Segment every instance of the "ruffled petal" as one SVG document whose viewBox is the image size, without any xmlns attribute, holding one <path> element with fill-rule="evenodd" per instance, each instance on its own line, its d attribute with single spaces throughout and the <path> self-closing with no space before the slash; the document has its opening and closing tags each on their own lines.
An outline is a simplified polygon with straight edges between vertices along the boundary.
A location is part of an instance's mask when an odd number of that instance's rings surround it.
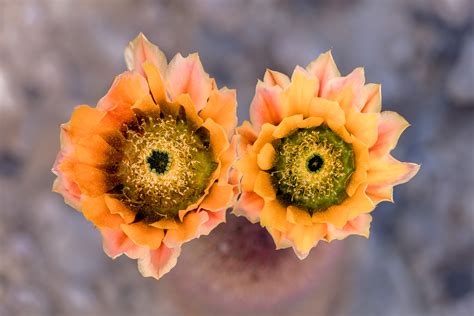
<svg viewBox="0 0 474 316">
<path fill-rule="evenodd" d="M 280 72 L 267 69 L 264 75 L 264 79 L 263 82 L 268 86 L 278 86 L 284 89 L 290 84 L 290 81 L 289 77 L 284 74 Z"/>
<path fill-rule="evenodd" d="M 200 208 L 212 211 L 228 207 L 231 205 L 233 196 L 234 195 L 233 190 L 233 186 L 229 184 L 214 184 L 210 189 L 209 194 L 205 197 L 203 201 L 200 205 Z"/>
<path fill-rule="evenodd" d="M 100 231 L 102 235 L 103 239 L 103 247 L 104 251 L 107 255 L 113 259 L 125 253 L 129 258 L 136 259 L 143 255 L 146 250 L 146 248 L 137 245 L 120 229 L 101 228 Z"/>
<path fill-rule="evenodd" d="M 123 222 L 123 219 L 119 215 L 115 214 L 111 214 L 108 208 L 103 195 L 96 197 L 83 196 L 81 203 L 81 210 L 85 218 L 94 223 L 97 227 L 102 228 L 111 228 L 118 229 Z"/>
<path fill-rule="evenodd" d="M 326 234 L 327 229 L 325 224 L 315 224 L 308 226 L 301 224 L 294 225 L 289 233 L 289 237 L 293 243 L 293 247 L 299 259 L 303 259 L 306 258 L 310 251 Z"/>
<path fill-rule="evenodd" d="M 286 117 L 298 114 L 302 114 L 306 117 L 309 115 L 308 110 L 312 100 L 318 90 L 318 79 L 308 73 L 302 67 L 296 67 L 293 73 L 290 85 L 283 92 L 281 96 L 282 110 L 283 117 Z"/>
<path fill-rule="evenodd" d="M 262 171 L 260 171 L 257 176 L 256 180 L 255 181 L 255 186 L 254 190 L 258 195 L 267 200 L 267 199 L 274 200 L 276 197 L 276 193 L 273 187 L 271 177 L 269 173 Z"/>
<path fill-rule="evenodd" d="M 303 115 L 299 114 L 301 115 L 295 115 L 287 117 L 284 118 L 278 126 L 274 129 L 273 133 L 273 137 L 276 138 L 282 138 L 288 135 L 294 130 L 298 127 L 298 126 L 303 120 Z"/>
<path fill-rule="evenodd" d="M 282 107 L 280 99 L 280 94 L 282 90 L 280 86 L 266 86 L 261 82 L 257 83 L 255 95 L 251 103 L 249 113 L 250 111 L 250 119 L 255 129 L 260 130 L 261 126 L 266 123 L 277 125 L 282 119 Z"/>
<path fill-rule="evenodd" d="M 313 224 L 311 216 L 308 212 L 302 210 L 297 207 L 293 206 L 288 206 L 287 209 L 287 217 L 286 217 L 288 221 L 289 222 L 293 224 L 300 224 L 309 226 Z"/>
<path fill-rule="evenodd" d="M 361 112 L 366 113 L 380 113 L 382 104 L 381 85 L 379 84 L 368 84 L 364 86 L 363 92 L 363 96 L 364 102 L 362 106 Z"/>
<path fill-rule="evenodd" d="M 224 88 L 220 90 L 215 90 L 211 92 L 208 103 L 199 114 L 202 119 L 212 118 L 215 122 L 223 127 L 226 131 L 229 138 L 234 132 L 237 122 L 236 111 L 237 107 L 236 92 L 237 91 Z"/>
<path fill-rule="evenodd" d="M 164 232 L 163 230 L 146 224 L 141 222 L 126 224 L 122 224 L 120 227 L 129 238 L 135 243 L 142 246 L 145 246 L 151 249 L 156 249 L 160 246 L 164 236 Z"/>
<path fill-rule="evenodd" d="M 169 247 L 178 247 L 184 243 L 194 238 L 199 237 L 200 233 L 199 229 L 201 225 L 209 220 L 209 216 L 208 212 L 204 211 L 198 212 L 188 212 L 184 218 L 182 223 L 178 223 L 178 228 L 168 230 L 163 240 L 164 243 Z"/>
<path fill-rule="evenodd" d="M 171 248 L 167 247 L 163 242 L 158 249 L 147 251 L 138 261 L 138 268 L 143 277 L 153 277 L 156 279 L 160 279 L 164 275 L 170 271 L 177 263 L 177 259 L 181 252 L 181 248 Z"/>
<path fill-rule="evenodd" d="M 377 140 L 374 145 L 370 149 L 370 157 L 380 157 L 385 155 L 389 153 L 396 145 L 400 136 L 406 128 L 410 126 L 410 125 L 402 116 L 395 112 L 386 111 L 381 113 L 380 118 L 378 124 L 378 136 Z"/>
<path fill-rule="evenodd" d="M 322 92 L 329 81 L 336 77 L 340 77 L 340 73 L 332 56 L 331 51 L 322 54 L 316 59 L 309 64 L 306 68 L 308 72 L 318 78 L 319 82 L 318 96 L 321 96 L 321 92 Z"/>
<path fill-rule="evenodd" d="M 117 214 L 121 216 L 123 218 L 124 222 L 128 224 L 134 221 L 135 217 L 135 212 L 134 212 L 127 207 L 120 201 L 114 198 L 107 194 L 106 194 L 104 198 L 105 198 L 105 202 L 111 214 Z"/>
<path fill-rule="evenodd" d="M 207 235 L 216 227 L 220 224 L 225 222 L 226 220 L 226 208 L 223 208 L 223 209 L 216 211 L 211 212 L 207 212 L 209 219 L 200 226 L 199 230 L 199 234 L 202 235 Z"/>
<path fill-rule="evenodd" d="M 340 240 L 344 239 L 350 235 L 357 235 L 369 238 L 370 230 L 370 224 L 372 220 L 372 216 L 368 214 L 362 214 L 347 222 L 347 223 L 341 230 L 333 225 L 329 224 L 327 226 L 327 233 L 324 239 L 328 241 L 336 240 Z"/>
<path fill-rule="evenodd" d="M 167 95 L 165 85 L 163 78 L 163 73 L 161 73 L 158 67 L 151 62 L 147 61 L 148 62 L 143 63 L 143 70 L 145 73 L 149 87 L 154 99 L 157 104 L 162 104 L 167 102 Z"/>
<path fill-rule="evenodd" d="M 397 160 L 390 155 L 388 155 L 378 159 L 372 159 L 370 162 L 370 167 L 368 171 L 368 180 L 369 184 L 382 186 L 383 185 L 390 185 L 392 186 L 407 182 L 416 175 L 420 167 L 419 165 L 412 163 L 401 162 Z"/>
<path fill-rule="evenodd" d="M 272 168 L 273 164 L 276 154 L 276 152 L 274 148 L 271 143 L 268 143 L 264 145 L 260 151 L 257 156 L 257 162 L 261 170 L 268 170 Z"/>
<path fill-rule="evenodd" d="M 198 54 L 192 54 L 184 58 L 181 54 L 177 54 L 172 60 L 169 65 L 166 77 L 168 90 L 173 100 L 181 94 L 189 94 L 196 106 L 196 111 L 203 109 L 207 102 L 212 88 L 212 82 L 208 74 L 204 70 L 200 60 Z"/>
<path fill-rule="evenodd" d="M 134 70 L 144 76 L 144 71 L 142 67 L 143 63 L 147 61 L 153 64 L 159 69 L 161 73 L 165 73 L 167 65 L 166 57 L 162 51 L 155 45 L 150 42 L 141 32 L 134 40 L 130 41 L 128 45 L 125 50 L 125 59 L 127 66 L 128 70 Z"/>
<path fill-rule="evenodd" d="M 377 128 L 380 116 L 380 113 L 361 113 L 356 111 L 356 110 L 352 108 L 347 110 L 346 123 L 345 125 L 348 131 L 354 135 L 358 139 L 369 147 L 373 146 L 377 140 L 378 134 Z"/>
<path fill-rule="evenodd" d="M 273 228 L 280 231 L 286 231 L 288 223 L 286 220 L 286 212 L 287 214 L 286 208 L 281 203 L 276 200 L 266 200 L 262 210 L 260 214 L 260 222 L 261 226 Z"/>
<path fill-rule="evenodd" d="M 363 100 L 363 89 L 365 81 L 365 77 L 363 68 L 357 68 L 347 76 L 334 78 L 329 81 L 322 91 L 320 95 L 324 98 L 338 102 L 341 107 L 345 110 L 352 107 L 358 110 L 361 108 Z"/>
<path fill-rule="evenodd" d="M 264 199 L 257 194 L 253 192 L 242 192 L 242 194 L 238 201 L 237 205 L 233 212 L 234 214 L 238 215 L 242 215 L 246 217 L 249 221 L 253 223 L 257 223 L 259 219 L 259 215 L 262 210 L 264 205 Z"/>
<path fill-rule="evenodd" d="M 321 98 L 316 97 L 312 99 L 310 106 L 308 110 L 308 115 L 311 117 L 316 117 L 324 119 L 325 122 L 332 122 L 337 125 L 344 125 L 346 121 L 344 112 L 336 102 Z"/>
</svg>

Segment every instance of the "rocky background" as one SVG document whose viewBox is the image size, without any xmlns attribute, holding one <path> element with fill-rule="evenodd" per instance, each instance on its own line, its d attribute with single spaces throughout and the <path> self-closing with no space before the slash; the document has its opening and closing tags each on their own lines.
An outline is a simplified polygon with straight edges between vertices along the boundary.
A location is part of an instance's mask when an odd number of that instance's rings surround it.
<svg viewBox="0 0 474 316">
<path fill-rule="evenodd" d="M 361 0 L 305 1 L 261 0 L 145 1 L 83 0 L 0 0 L 0 315 L 355 315 L 471 315 L 474 311 L 474 26 L 474 8 L 471 0 Z M 54 177 L 50 170 L 59 147 L 59 124 L 68 120 L 73 107 L 79 104 L 94 104 L 108 89 L 114 77 L 125 69 L 123 49 L 139 32 L 143 32 L 171 58 L 177 51 L 186 54 L 198 50 L 206 69 L 220 84 L 239 89 L 239 120 L 246 119 L 255 84 L 267 67 L 289 73 L 296 64 L 305 65 L 322 52 L 331 49 L 343 74 L 358 66 L 365 66 L 367 81 L 383 83 L 384 109 L 399 111 L 412 125 L 402 137 L 394 155 L 399 159 L 423 164 L 420 173 L 409 183 L 394 190 L 396 204 L 382 203 L 375 212 L 370 241 L 355 237 L 326 246 L 319 246 L 306 261 L 296 262 L 290 252 L 273 252 L 271 243 L 258 228 L 230 215 L 228 225 L 221 225 L 213 236 L 201 238 L 185 246 L 178 267 L 159 282 L 139 276 L 134 261 L 124 258 L 112 260 L 102 253 L 99 233 L 80 214 L 64 204 L 60 196 L 50 192 Z"/>
</svg>

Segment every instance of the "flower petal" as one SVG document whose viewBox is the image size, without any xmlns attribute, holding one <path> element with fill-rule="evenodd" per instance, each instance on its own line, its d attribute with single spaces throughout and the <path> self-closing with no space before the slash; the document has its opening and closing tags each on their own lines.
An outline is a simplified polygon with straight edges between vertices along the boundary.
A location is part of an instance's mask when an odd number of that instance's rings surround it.
<svg viewBox="0 0 474 316">
<path fill-rule="evenodd" d="M 258 154 L 257 157 L 257 162 L 260 169 L 265 170 L 271 169 L 276 155 L 276 152 L 274 148 L 271 143 L 266 143 L 262 148 Z"/>
<path fill-rule="evenodd" d="M 234 209 L 233 213 L 237 215 L 244 215 L 249 221 L 253 223 L 258 223 L 259 215 L 262 210 L 264 206 L 264 201 L 262 197 L 253 192 L 242 192 L 242 194 L 238 201 L 238 206 Z"/>
<path fill-rule="evenodd" d="M 285 231 L 287 227 L 286 212 L 286 207 L 282 206 L 277 200 L 266 200 L 263 208 L 260 214 L 260 222 L 261 226 L 268 227 L 276 229 L 280 231 Z"/>
<path fill-rule="evenodd" d="M 261 82 L 257 83 L 255 95 L 250 106 L 250 119 L 255 129 L 259 130 L 263 124 L 268 123 L 276 125 L 282 120 L 282 107 L 280 99 L 280 94 L 282 90 L 279 86 L 266 86 Z"/>
<path fill-rule="evenodd" d="M 120 201 L 107 194 L 105 196 L 105 202 L 111 214 L 116 214 L 120 215 L 127 224 L 133 222 L 135 218 L 135 212 L 134 212 L 128 208 Z"/>
<path fill-rule="evenodd" d="M 73 170 L 74 178 L 79 187 L 81 191 L 90 196 L 95 197 L 103 194 L 114 188 L 115 186 L 119 184 L 119 179 L 114 176 L 109 175 L 104 172 L 104 170 L 99 169 L 92 166 L 80 163 L 75 163 L 73 166 Z"/>
<path fill-rule="evenodd" d="M 303 114 L 306 118 L 308 115 L 308 110 L 312 100 L 318 88 L 318 80 L 316 77 L 312 77 L 303 69 L 299 67 L 296 67 L 293 73 L 290 85 L 287 88 L 281 95 L 282 110 L 283 117 L 287 117 L 292 115 Z"/>
<path fill-rule="evenodd" d="M 225 130 L 219 125 L 214 122 L 211 118 L 207 118 L 201 126 L 209 131 L 210 135 L 210 139 L 211 145 L 215 158 L 219 158 L 221 154 L 227 150 L 230 146 Z"/>
<path fill-rule="evenodd" d="M 138 263 L 138 268 L 143 277 L 153 277 L 156 279 L 160 279 L 164 275 L 170 271 L 176 264 L 178 258 L 181 252 L 181 248 L 171 248 L 167 247 L 163 242 L 158 249 L 148 251 L 143 257 L 139 258 Z"/>
<path fill-rule="evenodd" d="M 234 193 L 233 192 L 233 186 L 229 184 L 214 184 L 210 189 L 209 194 L 205 197 L 203 201 L 199 207 L 206 210 L 213 211 L 228 207 L 231 205 Z"/>
<path fill-rule="evenodd" d="M 163 230 L 146 224 L 142 222 L 135 223 L 127 224 L 122 224 L 120 227 L 129 238 L 135 243 L 142 246 L 145 246 L 151 249 L 156 249 L 160 246 L 164 236 L 164 232 Z"/>
<path fill-rule="evenodd" d="M 347 223 L 341 230 L 333 225 L 329 224 L 327 226 L 327 232 L 325 240 L 330 241 L 335 240 L 340 240 L 344 239 L 350 235 L 359 235 L 364 237 L 369 238 L 370 230 L 370 224 L 372 220 L 372 216 L 368 214 L 362 214 L 347 222 Z"/>
<path fill-rule="evenodd" d="M 207 212 L 209 219 L 200 226 L 199 230 L 199 234 L 202 235 L 207 235 L 216 227 L 220 224 L 225 222 L 226 218 L 226 208 L 223 208 L 223 209 L 216 211 L 211 212 Z"/>
<path fill-rule="evenodd" d="M 345 77 L 340 77 L 331 79 L 324 88 L 321 93 L 320 96 L 324 98 L 338 102 L 341 107 L 345 110 L 354 107 L 358 112 L 361 107 L 363 90 L 365 81 L 364 68 L 356 68 L 355 70 Z"/>
<path fill-rule="evenodd" d="M 310 251 L 326 234 L 326 224 L 315 224 L 308 226 L 301 224 L 295 224 L 289 233 L 289 238 L 293 241 L 294 247 L 295 252 L 300 260 L 306 258 Z"/>
<path fill-rule="evenodd" d="M 321 92 L 322 92 L 329 81 L 334 78 L 340 77 L 340 73 L 332 56 L 331 51 L 322 54 L 316 59 L 309 64 L 306 68 L 309 73 L 315 76 L 319 79 L 319 91 L 318 96 L 321 96 Z"/>
<path fill-rule="evenodd" d="M 215 90 L 211 92 L 208 103 L 199 114 L 200 117 L 204 119 L 211 118 L 218 124 L 222 126 L 226 131 L 229 138 L 234 132 L 237 123 L 236 114 L 237 105 L 236 94 L 236 90 L 224 88 L 220 90 Z"/>
<path fill-rule="evenodd" d="M 393 186 L 389 185 L 383 185 L 379 186 L 375 185 L 368 185 L 366 192 L 367 196 L 371 199 L 374 204 L 377 204 L 383 201 L 385 201 L 394 202 L 393 197 Z"/>
<path fill-rule="evenodd" d="M 280 72 L 267 69 L 264 75 L 264 80 L 263 82 L 268 86 L 278 86 L 284 89 L 290 84 L 290 79 L 284 74 Z"/>
<path fill-rule="evenodd" d="M 254 143 L 252 147 L 254 151 L 258 153 L 265 144 L 273 141 L 275 139 L 274 138 L 273 134 L 276 128 L 275 126 L 268 123 L 267 123 L 263 125 L 258 137 Z"/>
<path fill-rule="evenodd" d="M 256 180 L 255 181 L 255 185 L 254 192 L 256 193 L 263 198 L 273 200 L 276 198 L 276 193 L 274 188 L 273 187 L 271 177 L 269 173 L 262 171 L 260 171 L 257 176 Z"/>
<path fill-rule="evenodd" d="M 295 115 L 287 117 L 284 118 L 278 126 L 274 129 L 273 133 L 273 137 L 276 138 L 282 138 L 288 135 L 294 130 L 299 127 L 298 126 L 303 120 L 303 115 L 299 114 L 300 115 Z"/>
<path fill-rule="evenodd" d="M 153 64 L 163 73 L 166 71 L 167 63 L 166 57 L 162 51 L 155 45 L 148 41 L 148 40 L 141 32 L 135 39 L 130 42 L 125 50 L 125 59 L 127 66 L 128 70 L 135 70 L 144 76 L 144 72 L 142 66 L 145 61 L 147 61 Z"/>
<path fill-rule="evenodd" d="M 173 100 L 182 94 L 189 94 L 191 98 L 195 103 L 197 112 L 204 108 L 212 88 L 212 82 L 208 75 L 204 70 L 200 60 L 198 54 L 192 54 L 184 58 L 181 54 L 177 54 L 171 61 L 168 67 L 166 78 L 167 78 L 168 90 Z"/>
<path fill-rule="evenodd" d="M 199 212 L 188 212 L 184 218 L 182 223 L 178 223 L 178 228 L 168 230 L 163 240 L 164 243 L 169 247 L 178 247 L 182 244 L 194 238 L 199 237 L 199 229 L 202 224 L 209 220 L 208 212 L 203 211 Z"/>
<path fill-rule="evenodd" d="M 374 145 L 370 149 L 370 157 L 380 157 L 385 155 L 389 153 L 396 145 L 400 136 L 406 128 L 411 125 L 401 116 L 395 112 L 386 111 L 381 113 L 379 122 L 378 123 L 378 136 L 377 140 Z"/>
<path fill-rule="evenodd" d="M 369 155 L 367 146 L 353 136 L 351 136 L 352 140 L 352 146 L 355 157 L 355 170 L 350 179 L 350 181 L 346 188 L 346 191 L 349 196 L 353 195 L 360 184 L 367 181 L 367 170 L 369 167 Z"/>
<path fill-rule="evenodd" d="M 296 224 L 300 224 L 309 226 L 313 224 L 311 216 L 308 212 L 302 210 L 297 207 L 293 206 L 288 206 L 287 209 L 287 214 L 286 219 L 291 223 Z"/>
<path fill-rule="evenodd" d="M 327 122 L 331 121 L 338 125 L 344 125 L 346 121 L 344 112 L 336 102 L 321 98 L 316 97 L 312 99 L 310 106 L 308 110 L 308 115 L 312 117 L 318 117 L 323 119 Z"/>
<path fill-rule="evenodd" d="M 380 113 L 382 104 L 381 85 L 379 84 L 368 84 L 364 86 L 363 93 L 364 103 L 362 106 L 361 112 L 366 113 Z"/>
<path fill-rule="evenodd" d="M 144 248 L 137 245 L 131 240 L 127 236 L 121 229 L 102 228 L 100 231 L 102 235 L 103 239 L 103 247 L 104 251 L 107 255 L 113 259 L 125 253 L 129 258 L 136 259 L 143 254 Z"/>
<path fill-rule="evenodd" d="M 81 210 L 85 218 L 92 222 L 98 227 L 103 228 L 118 228 L 123 223 L 123 219 L 119 215 L 115 214 L 111 214 L 105 202 L 103 194 L 97 197 L 82 196 Z"/>
<path fill-rule="evenodd" d="M 241 158 L 236 163 L 236 168 L 242 172 L 242 178 L 241 182 L 242 190 L 247 191 L 254 191 L 255 180 L 260 170 L 257 164 L 257 154 L 253 150 L 249 150 L 242 154 Z"/>
<path fill-rule="evenodd" d="M 412 163 L 401 162 L 392 157 L 390 154 L 379 159 L 372 159 L 370 162 L 370 167 L 368 171 L 368 180 L 369 184 L 374 185 L 397 185 L 408 181 L 415 176 L 418 171 L 420 167 L 419 165 Z"/>
<path fill-rule="evenodd" d="M 163 78 L 163 73 L 161 73 L 158 67 L 152 63 L 148 61 L 143 63 L 143 70 L 145 73 L 149 87 L 155 101 L 158 105 L 166 103 L 167 99 L 166 90 Z"/>
<path fill-rule="evenodd" d="M 379 121 L 380 115 L 379 113 L 361 113 L 352 108 L 351 108 L 346 111 L 346 125 L 347 130 L 351 133 L 358 139 L 370 147 L 376 142 L 378 136 L 377 126 Z"/>
</svg>

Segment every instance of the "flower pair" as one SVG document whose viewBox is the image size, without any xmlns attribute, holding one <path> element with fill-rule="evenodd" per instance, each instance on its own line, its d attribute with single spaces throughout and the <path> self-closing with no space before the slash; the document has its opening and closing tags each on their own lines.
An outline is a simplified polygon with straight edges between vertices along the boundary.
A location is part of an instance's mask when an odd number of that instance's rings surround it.
<svg viewBox="0 0 474 316">
<path fill-rule="evenodd" d="M 296 67 L 291 79 L 281 73 L 267 70 L 263 82 L 259 82 L 250 109 L 251 123 L 246 122 L 236 130 L 236 92 L 226 88 L 218 89 L 216 82 L 204 70 L 196 53 L 185 58 L 178 54 L 168 63 L 163 53 L 141 34 L 125 49 L 125 58 L 129 70 L 116 78 L 108 92 L 94 108 L 84 105 L 76 107 L 69 122 L 61 126 L 61 148 L 53 168 L 57 178 L 52 189 L 63 195 L 67 203 L 79 211 L 99 229 L 103 237 L 104 251 L 113 258 L 123 254 L 138 261 L 139 270 L 145 276 L 161 277 L 175 265 L 183 243 L 209 233 L 219 224 L 225 221 L 226 209 L 233 208 L 235 215 L 245 215 L 252 223 L 260 222 L 272 236 L 278 248 L 293 247 L 298 257 L 304 258 L 319 240 L 343 239 L 352 233 L 368 237 L 371 218 L 369 214 L 380 201 L 392 200 L 393 185 L 407 181 L 417 173 L 419 166 L 394 160 L 390 153 L 408 123 L 395 112 L 381 112 L 380 85 L 365 84 L 363 70 L 357 69 L 347 76 L 341 77 L 329 52 L 321 55 L 305 69 Z"/>
</svg>

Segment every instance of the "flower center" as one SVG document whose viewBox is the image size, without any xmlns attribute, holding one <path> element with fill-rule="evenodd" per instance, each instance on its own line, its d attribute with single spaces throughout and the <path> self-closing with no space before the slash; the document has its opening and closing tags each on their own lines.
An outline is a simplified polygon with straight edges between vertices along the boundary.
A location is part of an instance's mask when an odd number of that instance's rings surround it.
<svg viewBox="0 0 474 316">
<path fill-rule="evenodd" d="M 122 133 L 125 139 L 123 147 L 124 158 L 119 165 L 118 172 L 122 184 L 115 190 L 120 200 L 137 213 L 135 221 L 142 220 L 148 224 L 164 218 L 176 218 L 180 210 L 184 210 L 200 198 L 210 183 L 212 174 L 217 167 L 210 145 L 209 134 L 204 128 L 197 129 L 189 122 L 185 118 L 162 115 L 158 117 L 137 117 L 137 122 L 129 123 Z"/>
<path fill-rule="evenodd" d="M 335 204 L 339 204 L 347 197 L 346 188 L 351 176 L 355 169 L 353 149 L 351 145 L 343 141 L 343 139 L 326 126 L 322 125 L 318 127 L 297 129 L 287 136 L 274 142 L 274 146 L 277 153 L 273 167 L 270 171 L 272 182 L 278 198 L 284 206 L 293 205 L 305 210 L 311 214 L 315 212 L 322 211 Z"/>
<path fill-rule="evenodd" d="M 168 153 L 158 150 L 154 150 L 151 155 L 147 158 L 147 161 L 149 165 L 150 170 L 158 174 L 163 174 L 169 170 L 170 161 Z"/>
</svg>

